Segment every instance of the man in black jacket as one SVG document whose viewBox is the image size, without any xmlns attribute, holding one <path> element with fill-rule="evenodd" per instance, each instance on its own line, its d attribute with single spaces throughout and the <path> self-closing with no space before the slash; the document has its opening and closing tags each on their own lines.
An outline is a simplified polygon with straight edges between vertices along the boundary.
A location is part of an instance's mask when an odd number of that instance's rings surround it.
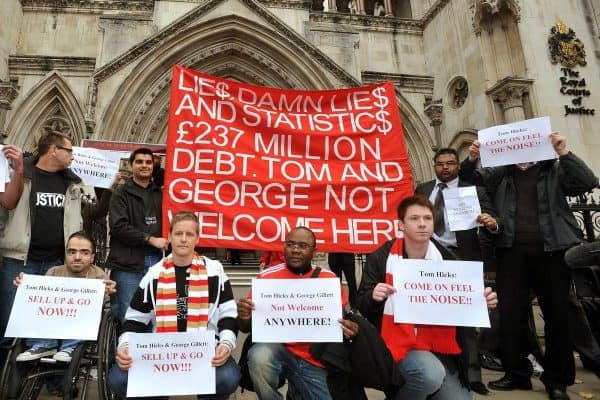
<svg viewBox="0 0 600 400">
<path fill-rule="evenodd" d="M 464 329 L 451 326 L 437 326 L 417 324 L 395 323 L 393 307 L 390 296 L 397 291 L 392 284 L 391 266 L 395 263 L 401 263 L 403 259 L 423 259 L 436 261 L 457 259 L 453 253 L 431 237 L 433 233 L 434 207 L 424 195 L 416 195 L 405 199 L 398 205 L 398 216 L 400 228 L 404 234 L 403 239 L 395 239 L 387 242 L 368 257 L 358 292 L 357 305 L 362 314 L 381 330 L 382 336 L 393 356 L 398 370 L 405 379 L 405 384 L 394 395 L 394 400 L 454 399 L 472 399 L 472 394 L 468 389 L 468 379 L 465 373 L 466 366 L 459 356 L 464 345 Z M 490 288 L 486 288 L 484 293 L 489 307 L 494 308 L 497 303 L 496 295 Z"/>
<path fill-rule="evenodd" d="M 436 207 L 435 229 L 433 237 L 455 253 L 459 259 L 473 261 L 482 261 L 482 254 L 477 227 L 467 230 L 451 231 L 446 214 L 447 213 L 442 192 L 472 185 L 458 177 L 460 168 L 457 150 L 450 148 L 442 148 L 437 150 L 433 158 L 436 179 L 421 184 L 416 187 L 415 193 L 425 195 Z M 467 328 L 465 332 L 468 348 L 463 353 L 468 358 L 469 370 L 469 379 L 471 387 L 475 392 L 485 395 L 489 392 L 482 382 L 481 368 L 479 361 L 477 346 L 477 332 L 475 328 Z M 500 231 L 491 202 L 482 187 L 476 189 L 482 213 L 478 217 L 478 221 L 482 224 L 485 231 L 480 234 L 495 235 Z"/>
<path fill-rule="evenodd" d="M 152 151 L 146 148 L 140 148 L 131 153 L 129 161 L 132 172 L 132 178 L 116 189 L 111 199 L 109 208 L 110 242 L 110 253 L 106 264 L 112 269 L 112 279 L 116 281 L 119 289 L 115 299 L 115 314 L 122 320 L 140 281 L 149 267 L 157 263 L 162 257 L 162 253 L 168 246 L 168 241 L 162 237 L 162 190 L 152 181 L 153 163 L 153 156 Z"/>
<path fill-rule="evenodd" d="M 469 157 L 461 163 L 460 176 L 477 185 L 484 185 L 495 192 L 494 205 L 503 223 L 503 228 L 495 240 L 498 261 L 497 286 L 500 302 L 501 359 L 507 375 L 502 378 L 489 383 L 489 387 L 496 390 L 531 389 L 530 374 L 526 358 L 529 348 L 526 333 L 521 327 L 526 326 L 530 288 L 534 289 L 544 315 L 546 346 L 544 361 L 544 372 L 541 377 L 550 399 L 568 399 L 565 388 L 574 382 L 575 373 L 571 342 L 568 327 L 568 296 L 571 279 L 563 258 L 565 250 L 581 242 L 581 233 L 566 201 L 565 196 L 575 196 L 585 193 L 598 185 L 598 179 L 582 160 L 566 149 L 566 138 L 555 132 L 551 134 L 551 142 L 559 158 L 540 162 L 488 168 L 476 169 L 476 162 L 479 157 L 479 142 L 475 141 L 469 148 Z"/>
</svg>

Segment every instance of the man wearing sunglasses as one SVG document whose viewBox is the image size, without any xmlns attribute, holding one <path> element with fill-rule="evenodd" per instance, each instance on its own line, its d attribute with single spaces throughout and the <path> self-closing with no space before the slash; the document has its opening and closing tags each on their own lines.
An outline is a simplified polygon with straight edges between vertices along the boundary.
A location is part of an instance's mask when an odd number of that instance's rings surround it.
<svg viewBox="0 0 600 400">
<path fill-rule="evenodd" d="M 3 258 L 0 274 L 0 296 L 3 300 L 0 310 L 0 332 L 3 336 L 16 291 L 11 281 L 22 271 L 27 274 L 44 275 L 52 267 L 63 264 L 65 244 L 69 235 L 83 229 L 82 212 L 82 194 L 91 193 L 92 188 L 83 185 L 82 180 L 74 173 L 69 168 L 73 159 L 71 139 L 58 131 L 49 131 L 38 140 L 36 156 L 23 160 L 23 189 L 13 209 L 2 209 L 5 220 L 4 228 L 0 235 L 0 254 Z"/>
</svg>

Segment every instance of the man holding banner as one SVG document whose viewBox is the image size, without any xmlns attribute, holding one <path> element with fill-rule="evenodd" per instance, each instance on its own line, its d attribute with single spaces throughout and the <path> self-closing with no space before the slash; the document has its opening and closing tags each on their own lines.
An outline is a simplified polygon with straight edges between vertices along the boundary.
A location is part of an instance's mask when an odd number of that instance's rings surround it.
<svg viewBox="0 0 600 400">
<path fill-rule="evenodd" d="M 305 398 L 313 400 L 330 400 L 331 396 L 327 384 L 327 372 L 322 364 L 313 357 L 310 352 L 311 343 L 254 343 L 248 352 L 248 363 L 250 375 L 255 390 L 260 400 L 284 399 L 278 391 L 278 387 L 280 376 L 286 378 L 291 386 Z M 289 232 L 284 243 L 284 251 L 285 263 L 265 269 L 258 275 L 257 279 L 309 279 L 313 277 L 320 278 L 337 278 L 331 271 L 316 271 L 311 263 L 316 247 L 316 239 L 314 234 L 310 229 L 303 227 L 296 227 Z M 252 292 L 247 299 L 238 300 L 238 316 L 241 330 L 246 332 L 250 330 L 252 322 L 252 313 L 255 308 L 255 303 L 251 300 Z M 352 321 L 339 319 L 345 338 L 353 338 L 358 332 L 358 325 Z M 347 305 L 347 298 L 342 289 L 341 293 L 343 306 Z"/>
<path fill-rule="evenodd" d="M 357 302 L 360 312 L 380 329 L 382 336 L 393 356 L 399 370 L 406 381 L 396 394 L 395 400 L 446 399 L 460 400 L 473 399 L 473 394 L 469 391 L 467 378 L 458 373 L 466 370 L 457 356 L 461 353 L 462 329 L 452 326 L 426 325 L 394 322 L 394 309 L 392 305 L 392 294 L 404 289 L 395 288 L 392 284 L 392 267 L 397 266 L 402 267 L 402 258 L 439 261 L 456 259 L 455 255 L 432 238 L 434 226 L 434 207 L 424 195 L 416 195 L 404 199 L 398 207 L 398 218 L 404 237 L 389 241 L 368 257 L 358 294 Z M 489 287 L 484 292 L 488 307 L 493 308 L 497 303 L 496 295 Z"/>
<path fill-rule="evenodd" d="M 504 228 L 495 241 L 498 260 L 497 287 L 501 301 L 499 309 L 500 315 L 501 358 L 506 374 L 503 378 L 489 383 L 489 387 L 498 390 L 531 389 L 530 372 L 527 363 L 528 345 L 526 331 L 521 328 L 527 325 L 530 289 L 534 289 L 544 316 L 546 344 L 544 371 L 541 377 L 550 399 L 568 399 L 566 387 L 574 383 L 575 370 L 567 316 L 569 304 L 568 296 L 571 279 L 563 258 L 567 249 L 581 243 L 581 232 L 564 196 L 577 196 L 591 190 L 598 185 L 598 179 L 585 163 L 566 148 L 566 138 L 555 131 L 550 136 L 551 145 L 560 158 L 549 160 L 533 160 L 523 163 L 476 169 L 476 163 L 480 154 L 480 144 L 477 140 L 470 146 L 468 158 L 462 162 L 460 176 L 477 185 L 484 185 L 495 192 L 494 205 L 504 223 Z"/>
<path fill-rule="evenodd" d="M 236 319 L 237 313 L 231 285 L 220 263 L 195 253 L 194 249 L 199 237 L 199 225 L 197 217 L 192 212 L 182 211 L 175 214 L 171 220 L 169 238 L 172 248 L 172 254 L 151 267 L 140 283 L 132 299 L 126 314 L 116 356 L 116 362 L 109 374 L 108 383 L 122 398 L 126 398 L 128 377 L 128 371 L 132 366 L 133 360 L 129 353 L 129 334 L 135 332 L 147 332 L 151 324 L 157 333 L 206 331 L 213 331 L 218 340 L 214 358 L 210 362 L 216 369 L 216 399 L 227 399 L 237 388 L 240 375 L 238 366 L 231 355 L 236 343 L 237 325 Z"/>
</svg>

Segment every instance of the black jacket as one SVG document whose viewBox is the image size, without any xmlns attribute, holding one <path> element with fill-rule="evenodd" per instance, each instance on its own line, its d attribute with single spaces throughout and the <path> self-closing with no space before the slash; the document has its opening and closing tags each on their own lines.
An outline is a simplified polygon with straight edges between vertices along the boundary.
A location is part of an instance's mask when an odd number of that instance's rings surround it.
<svg viewBox="0 0 600 400">
<path fill-rule="evenodd" d="M 386 265 L 388 256 L 395 239 L 387 242 L 367 257 L 366 263 L 358 292 L 356 303 L 359 310 L 380 332 L 385 302 L 375 302 L 372 298 L 372 293 L 375 286 L 379 283 L 385 283 Z M 463 327 L 456 327 L 456 335 L 457 342 L 463 351 L 460 355 L 455 357 L 458 371 L 462 382 L 465 386 L 468 386 L 468 378 L 467 374 L 469 354 L 464 351 L 467 347 L 465 344 L 466 340 Z M 436 241 L 432 239 L 432 241 L 441 254 L 444 260 L 456 260 L 457 258 L 453 252 Z"/>
<path fill-rule="evenodd" d="M 145 189 L 136 184 L 131 179 L 115 190 L 110 201 L 109 212 L 110 238 L 110 253 L 106 263 L 111 269 L 133 272 L 141 272 L 144 268 L 144 255 L 154 253 L 159 254 L 157 249 L 146 243 L 149 236 L 162 237 L 162 190 L 153 183 L 150 184 L 149 188 Z M 146 217 L 157 216 L 157 224 L 146 225 Z"/>
<path fill-rule="evenodd" d="M 471 261 L 478 261 L 482 260 L 482 251 L 477 227 L 469 230 L 456 231 L 457 249 L 454 250 L 460 259 Z M 499 220 L 490 200 L 483 188 L 477 186 L 477 192 L 482 213 L 486 213 L 496 218 L 500 230 L 501 228 L 501 221 Z M 429 197 L 435 185 L 435 179 L 421 184 L 416 187 L 415 193 L 424 195 Z M 471 184 L 459 179 L 458 187 L 472 186 Z M 483 230 L 487 231 L 484 227 Z"/>
<path fill-rule="evenodd" d="M 544 244 L 544 250 L 549 252 L 567 249 L 581 242 L 581 232 L 564 196 L 577 196 L 589 191 L 598 186 L 598 179 L 587 165 L 571 152 L 558 159 L 543 161 L 535 190 L 537 191 L 539 224 Z M 496 237 L 495 246 L 502 248 L 509 248 L 513 246 L 515 235 L 515 218 L 517 206 L 516 202 L 517 196 L 514 180 L 515 165 L 476 169 L 476 164 L 467 158 L 461 164 L 460 177 L 476 185 L 484 186 L 494 193 L 494 206 L 503 222 L 502 232 Z"/>
</svg>

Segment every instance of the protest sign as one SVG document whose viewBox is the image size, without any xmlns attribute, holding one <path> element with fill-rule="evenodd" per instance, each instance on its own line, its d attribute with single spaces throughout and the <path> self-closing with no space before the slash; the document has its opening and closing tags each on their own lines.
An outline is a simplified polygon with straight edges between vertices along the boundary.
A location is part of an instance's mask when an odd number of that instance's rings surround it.
<svg viewBox="0 0 600 400">
<path fill-rule="evenodd" d="M 8 160 L 7 161 L 6 157 L 2 151 L 3 147 L 4 146 L 0 145 L 0 193 L 6 192 L 5 191 L 5 189 L 6 183 L 10 181 L 10 172 Z"/>
<path fill-rule="evenodd" d="M 102 280 L 98 279 L 74 278 L 30 275 L 25 274 L 21 283 L 17 289 L 5 336 L 12 337 L 63 339 L 96 340 L 103 306 L 105 286 Z"/>
<path fill-rule="evenodd" d="M 465 187 L 449 188 L 443 191 L 445 210 L 451 232 L 452 231 L 468 230 L 477 227 L 477 216 L 481 214 L 481 210 L 475 185 Z"/>
<path fill-rule="evenodd" d="M 541 117 L 503 125 L 499 125 L 478 131 L 478 139 L 480 143 L 480 155 L 482 167 L 490 167 L 545 160 L 551 159 L 555 158 L 555 152 L 552 146 L 550 136 L 551 132 L 550 117 Z"/>
<path fill-rule="evenodd" d="M 132 365 L 128 372 L 127 397 L 168 396 L 206 394 L 215 394 L 215 368 L 210 365 L 215 353 L 215 334 L 212 330 L 204 331 L 172 333 L 129 333 L 129 353 L 132 358 Z"/>
<path fill-rule="evenodd" d="M 175 65 L 173 73 L 170 103 L 163 209 L 163 229 L 165 237 L 170 226 L 166 222 L 176 211 L 192 208 L 199 218 L 203 246 L 278 250 L 290 229 L 301 224 L 316 232 L 320 251 L 369 252 L 397 235 L 396 208 L 401 199 L 412 194 L 413 186 L 394 88 L 392 82 L 356 88 L 321 91 L 286 90 L 248 85 L 203 74 Z"/>
<path fill-rule="evenodd" d="M 121 158 L 126 158 L 130 155 L 119 152 L 102 150 L 86 147 L 77 147 L 73 146 L 73 154 L 74 158 L 70 167 L 83 181 L 87 185 L 104 188 L 110 188 L 114 181 L 116 173 L 119 171 L 120 162 Z"/>
<path fill-rule="evenodd" d="M 252 315 L 252 333 L 254 342 L 278 343 L 295 342 L 342 342 L 342 330 L 338 321 L 342 316 L 341 289 L 339 278 L 323 278 L 321 279 L 254 279 L 252 283 L 252 295 L 255 306 Z"/>
<path fill-rule="evenodd" d="M 484 295 L 483 268 L 483 262 L 453 261 L 442 261 L 403 259 L 394 265 L 392 272 L 393 276 L 393 284 L 397 291 L 393 296 L 394 322 L 402 323 L 459 326 L 490 327 L 486 300 Z"/>
</svg>

